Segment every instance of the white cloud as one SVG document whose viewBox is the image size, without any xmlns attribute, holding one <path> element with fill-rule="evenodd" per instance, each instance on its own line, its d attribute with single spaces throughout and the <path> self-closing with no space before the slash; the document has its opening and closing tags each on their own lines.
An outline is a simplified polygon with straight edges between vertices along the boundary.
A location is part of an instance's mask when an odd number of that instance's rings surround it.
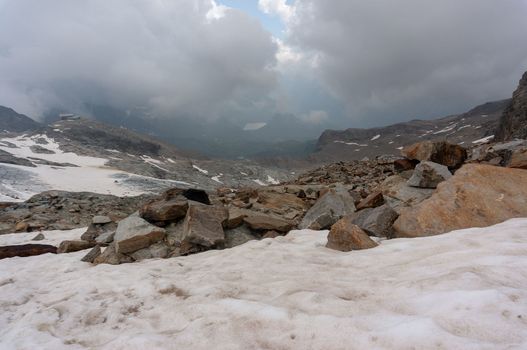
<svg viewBox="0 0 527 350">
<path fill-rule="evenodd" d="M 261 11 L 267 14 L 276 15 L 280 17 L 284 22 L 290 21 L 293 16 L 294 12 L 294 7 L 287 4 L 286 0 L 258 0 L 258 6 Z"/>
<path fill-rule="evenodd" d="M 366 1 L 360 0 L 296 0 L 294 21 L 288 22 L 288 35 L 284 41 L 285 45 L 303 53 L 306 58 L 310 57 L 315 74 L 346 107 L 350 116 L 367 124 L 383 124 L 387 122 L 416 117 L 438 116 L 467 109 L 486 101 L 510 96 L 522 72 L 527 69 L 527 46 L 517 44 L 524 42 L 527 31 L 527 1 L 463 0 L 424 1 L 420 0 L 402 0 L 395 2 L 391 0 Z"/>
<path fill-rule="evenodd" d="M 320 124 L 325 122 L 328 121 L 329 117 L 328 113 L 326 111 L 320 110 L 313 110 L 308 113 L 301 116 L 302 120 L 311 124 Z"/>
<path fill-rule="evenodd" d="M 241 11 L 231 10 L 210 0 L 98 0 L 82 1 L 56 0 L 43 1 L 37 0 L 5 0 L 1 3 L 0 18 L 0 90 L 2 98 L 0 102 L 32 116 L 58 104 L 74 109 L 85 102 L 109 104 L 115 107 L 144 106 L 168 115 L 180 114 L 213 117 L 220 113 L 229 114 L 239 108 L 266 100 L 276 85 L 277 74 L 275 70 L 277 45 L 257 21 Z"/>
</svg>

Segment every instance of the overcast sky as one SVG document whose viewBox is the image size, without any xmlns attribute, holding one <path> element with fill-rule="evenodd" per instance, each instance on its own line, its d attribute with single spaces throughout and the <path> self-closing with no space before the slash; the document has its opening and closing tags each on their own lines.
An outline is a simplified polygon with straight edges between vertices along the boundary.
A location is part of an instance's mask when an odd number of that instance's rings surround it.
<svg viewBox="0 0 527 350">
<path fill-rule="evenodd" d="M 464 111 L 480 103 L 510 96 L 522 73 L 527 70 L 527 0 L 261 0 L 26 0 L 0 0 L 0 103 L 36 118 L 49 108 L 58 107 L 79 111 L 85 103 L 107 104 L 118 108 L 146 107 L 154 113 L 168 117 L 189 116 L 206 119 L 235 115 L 241 123 L 259 121 L 278 113 L 293 113 L 311 123 L 335 122 L 348 127 L 365 127 L 418 118 L 431 118 Z"/>
</svg>

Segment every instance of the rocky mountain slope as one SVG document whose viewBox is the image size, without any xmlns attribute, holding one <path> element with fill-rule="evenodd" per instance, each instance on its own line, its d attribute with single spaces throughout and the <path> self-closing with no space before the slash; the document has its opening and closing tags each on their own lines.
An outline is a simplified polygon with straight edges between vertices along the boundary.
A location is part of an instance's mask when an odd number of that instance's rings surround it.
<svg viewBox="0 0 527 350">
<path fill-rule="evenodd" d="M 352 128 L 345 130 L 326 130 L 319 138 L 316 146 L 317 150 L 310 157 L 315 161 L 322 161 L 359 160 L 365 157 L 372 158 L 379 155 L 399 155 L 402 147 L 421 141 L 431 140 L 447 141 L 468 147 L 489 140 L 497 127 L 500 116 L 510 100 L 502 100 L 481 105 L 465 113 L 432 120 L 414 120 L 383 127 L 367 129 Z"/>
<path fill-rule="evenodd" d="M 527 138 L 527 72 L 525 72 L 519 83 L 517 90 L 513 94 L 512 99 L 507 106 L 500 121 L 496 134 L 495 141 L 504 141 L 516 138 L 524 139 Z"/>
<path fill-rule="evenodd" d="M 7 132 L 18 132 L 38 130 L 43 126 L 32 119 L 22 114 L 17 113 L 12 109 L 4 106 L 0 106 L 0 131 Z"/>
<path fill-rule="evenodd" d="M 0 200 L 24 200 L 37 193 L 47 190 L 86 191 L 109 194 L 130 196 L 151 192 L 157 193 L 165 189 L 176 186 L 212 189 L 223 186 L 237 187 L 246 185 L 261 186 L 289 179 L 292 175 L 289 171 L 271 166 L 263 166 L 248 160 L 211 160 L 201 155 L 181 150 L 171 145 L 142 134 L 124 128 L 114 127 L 89 119 L 72 116 L 65 118 L 39 130 L 22 133 L 0 133 Z"/>
</svg>

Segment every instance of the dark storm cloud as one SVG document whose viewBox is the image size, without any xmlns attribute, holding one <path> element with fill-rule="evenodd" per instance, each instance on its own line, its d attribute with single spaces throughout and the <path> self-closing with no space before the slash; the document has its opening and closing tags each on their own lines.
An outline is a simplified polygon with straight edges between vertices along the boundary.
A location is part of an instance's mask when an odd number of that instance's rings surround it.
<svg viewBox="0 0 527 350">
<path fill-rule="evenodd" d="M 77 108 L 85 102 L 104 104 L 120 107 L 142 106 L 167 114 L 176 113 L 206 117 L 213 117 L 223 111 L 243 110 L 253 105 L 266 105 L 266 97 L 276 84 L 276 73 L 272 68 L 275 64 L 276 45 L 258 21 L 239 11 L 222 9 L 209 0 L 98 0 L 82 1 L 60 0 L 0 0 L 0 102 L 35 116 L 50 106 L 63 106 Z"/>
<path fill-rule="evenodd" d="M 315 73 L 347 107 L 347 114 L 351 119 L 371 125 L 416 117 L 428 117 L 461 111 L 485 101 L 510 96 L 522 72 L 527 70 L 527 1 L 523 0 L 349 0 L 332 1 L 320 0 L 297 0 L 295 4 L 295 15 L 289 24 L 289 36 L 286 43 L 307 54 L 315 68 Z"/>
</svg>

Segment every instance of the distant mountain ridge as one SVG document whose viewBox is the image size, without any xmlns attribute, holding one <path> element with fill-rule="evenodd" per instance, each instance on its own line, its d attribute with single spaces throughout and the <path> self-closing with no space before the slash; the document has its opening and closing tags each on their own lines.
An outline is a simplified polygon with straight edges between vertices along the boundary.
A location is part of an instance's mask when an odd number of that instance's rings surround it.
<svg viewBox="0 0 527 350">
<path fill-rule="evenodd" d="M 38 129 L 42 127 L 42 125 L 30 118 L 25 115 L 18 113 L 12 109 L 4 106 L 0 106 L 0 131 L 15 132 L 33 131 Z"/>
<path fill-rule="evenodd" d="M 478 106 L 465 113 L 432 120 L 414 120 L 382 127 L 366 129 L 354 128 L 343 130 L 325 130 L 317 141 L 316 150 L 310 157 L 315 161 L 321 161 L 325 162 L 345 160 L 359 160 L 365 157 L 371 158 L 380 155 L 399 155 L 401 148 L 412 143 L 428 140 L 443 140 L 467 146 L 483 142 L 485 138 L 493 136 L 498 125 L 500 117 L 511 100 L 508 99 L 486 103 Z"/>
</svg>

